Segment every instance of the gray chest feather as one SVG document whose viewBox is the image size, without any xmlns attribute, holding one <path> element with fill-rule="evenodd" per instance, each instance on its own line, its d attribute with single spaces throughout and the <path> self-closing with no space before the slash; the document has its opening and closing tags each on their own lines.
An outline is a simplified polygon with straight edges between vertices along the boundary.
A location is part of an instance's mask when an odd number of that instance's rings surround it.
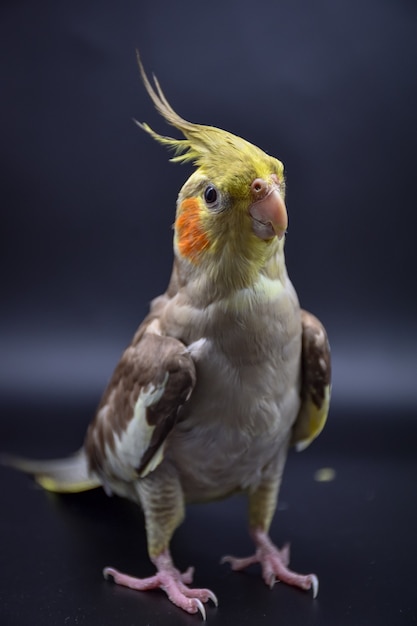
<svg viewBox="0 0 417 626">
<path fill-rule="evenodd" d="M 285 454 L 291 429 L 299 409 L 301 337 L 298 303 L 288 296 L 280 301 L 281 307 L 262 307 L 251 316 L 225 314 L 217 320 L 215 333 L 211 333 L 209 325 L 205 327 L 206 334 L 189 344 L 189 349 L 196 365 L 197 383 L 192 396 L 184 408 L 167 448 L 167 455 L 175 464 L 181 476 L 186 497 L 190 500 L 202 500 L 222 496 L 234 491 L 254 488 L 275 469 L 281 454 Z"/>
</svg>

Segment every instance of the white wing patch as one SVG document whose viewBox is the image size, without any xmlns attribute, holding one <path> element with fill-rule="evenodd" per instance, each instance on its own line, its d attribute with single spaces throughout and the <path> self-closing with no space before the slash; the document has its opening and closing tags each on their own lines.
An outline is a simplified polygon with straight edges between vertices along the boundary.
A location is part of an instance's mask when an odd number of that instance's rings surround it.
<svg viewBox="0 0 417 626">
<path fill-rule="evenodd" d="M 161 330 L 160 322 L 158 318 L 155 318 L 148 326 L 145 332 L 147 333 L 154 334 L 161 336 L 162 335 Z"/>
<path fill-rule="evenodd" d="M 170 374 L 166 373 L 163 382 L 157 386 L 150 384 L 142 389 L 136 402 L 133 416 L 124 432 L 119 436 L 115 436 L 113 449 L 106 442 L 105 454 L 110 473 L 123 480 L 135 480 L 138 476 L 136 469 L 140 464 L 141 460 L 151 441 L 155 426 L 149 424 L 147 420 L 147 408 L 157 404 L 163 395 Z M 157 467 L 163 458 L 163 444 L 139 476 L 143 477 Z"/>
<path fill-rule="evenodd" d="M 192 343 L 187 347 L 187 351 L 191 356 L 194 360 L 198 360 L 202 355 L 206 348 L 207 349 L 209 343 L 207 339 L 203 337 L 197 340 Z"/>
</svg>

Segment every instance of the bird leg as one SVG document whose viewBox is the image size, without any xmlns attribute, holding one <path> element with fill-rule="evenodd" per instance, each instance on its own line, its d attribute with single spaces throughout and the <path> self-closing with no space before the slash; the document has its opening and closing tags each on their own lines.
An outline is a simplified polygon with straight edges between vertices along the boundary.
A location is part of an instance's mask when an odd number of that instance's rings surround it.
<svg viewBox="0 0 417 626">
<path fill-rule="evenodd" d="M 136 482 L 135 488 L 145 515 L 148 549 L 149 555 L 157 570 L 156 575 L 143 579 L 135 578 L 110 567 L 105 568 L 103 573 L 106 578 L 111 576 L 116 584 L 122 585 L 136 590 L 143 591 L 154 589 L 160 589 L 164 591 L 172 603 L 189 613 L 195 613 L 200 612 L 205 621 L 206 617 L 204 604 L 210 600 L 217 606 L 217 599 L 213 592 L 207 589 L 197 589 L 189 587 L 193 578 L 193 568 L 189 568 L 183 573 L 176 569 L 171 557 L 169 546 L 173 533 L 184 517 L 184 499 L 180 483 L 175 468 L 168 464 L 162 464 L 144 479 Z"/>
<path fill-rule="evenodd" d="M 313 593 L 313 597 L 317 597 L 319 583 L 317 576 L 313 574 L 305 575 L 298 574 L 288 568 L 290 552 L 289 544 L 286 544 L 280 551 L 271 541 L 267 533 L 259 529 L 254 529 L 251 533 L 256 546 L 256 551 L 254 555 L 246 558 L 238 558 L 231 556 L 224 556 L 221 563 L 229 562 L 233 571 L 237 571 L 241 570 L 254 563 L 261 563 L 262 571 L 264 582 L 272 588 L 277 581 L 298 587 L 304 590 L 312 589 Z"/>
<path fill-rule="evenodd" d="M 264 580 L 272 589 L 277 580 L 307 590 L 312 589 L 314 598 L 318 594 L 318 578 L 315 574 L 301 575 L 289 570 L 290 550 L 288 543 L 280 550 L 271 542 L 268 532 L 275 509 L 286 455 L 282 454 L 274 479 L 261 483 L 257 489 L 249 494 L 249 524 L 256 549 L 255 555 L 245 558 L 238 558 L 230 556 L 224 557 L 221 561 L 230 563 L 233 570 L 241 570 L 254 563 L 260 563 Z"/>
<path fill-rule="evenodd" d="M 144 591 L 155 589 L 161 589 L 165 592 L 172 603 L 189 613 L 193 613 L 200 612 L 204 620 L 206 619 L 206 613 L 203 602 L 204 603 L 210 600 L 217 606 L 218 602 L 214 593 L 207 589 L 197 589 L 188 587 L 192 582 L 194 572 L 193 568 L 189 568 L 183 573 L 179 572 L 174 566 L 171 556 L 168 550 L 166 550 L 152 560 L 157 569 L 157 573 L 153 576 L 146 578 L 136 578 L 120 572 L 114 568 L 106 567 L 103 572 L 105 578 L 112 577 L 115 583 L 135 590 Z"/>
</svg>

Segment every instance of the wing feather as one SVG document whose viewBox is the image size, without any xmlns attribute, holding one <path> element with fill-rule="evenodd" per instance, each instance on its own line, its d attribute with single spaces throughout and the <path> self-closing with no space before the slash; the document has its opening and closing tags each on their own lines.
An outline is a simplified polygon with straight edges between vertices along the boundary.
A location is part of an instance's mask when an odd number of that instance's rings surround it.
<svg viewBox="0 0 417 626">
<path fill-rule="evenodd" d="M 95 418 L 86 434 L 85 447 L 91 470 L 100 476 L 108 486 L 114 480 L 132 481 L 145 476 L 156 468 L 162 460 L 167 437 L 176 423 L 180 409 L 189 397 L 195 384 L 195 365 L 184 344 L 178 340 L 162 335 L 157 317 L 149 317 L 140 328 L 132 343 L 123 354 L 104 395 Z"/>
<path fill-rule="evenodd" d="M 331 387 L 331 360 L 330 349 L 325 328 L 316 317 L 306 311 L 302 311 L 302 380 L 301 395 L 302 401 L 298 416 L 293 428 L 292 442 L 299 451 L 303 450 L 320 434 L 324 427 L 328 416 Z"/>
</svg>

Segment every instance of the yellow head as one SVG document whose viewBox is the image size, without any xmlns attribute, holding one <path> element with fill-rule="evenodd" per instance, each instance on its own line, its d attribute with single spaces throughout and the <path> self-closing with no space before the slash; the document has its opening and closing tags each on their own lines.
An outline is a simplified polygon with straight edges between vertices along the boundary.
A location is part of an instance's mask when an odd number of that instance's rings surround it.
<svg viewBox="0 0 417 626">
<path fill-rule="evenodd" d="M 178 197 L 175 227 L 174 249 L 178 261 L 190 265 L 190 271 L 202 271 L 225 289 L 241 289 L 252 285 L 269 262 L 283 249 L 283 242 L 288 223 L 287 213 L 284 201 L 285 191 L 283 164 L 243 139 L 218 128 L 191 123 L 180 117 L 168 103 L 155 77 L 155 89 L 150 83 L 138 58 L 141 74 L 146 88 L 157 109 L 167 122 L 181 131 L 185 139 L 175 139 L 157 134 L 146 124 L 138 124 L 157 141 L 175 150 L 175 155 L 171 160 L 175 162 L 193 161 L 197 168 L 182 188 Z"/>
</svg>

